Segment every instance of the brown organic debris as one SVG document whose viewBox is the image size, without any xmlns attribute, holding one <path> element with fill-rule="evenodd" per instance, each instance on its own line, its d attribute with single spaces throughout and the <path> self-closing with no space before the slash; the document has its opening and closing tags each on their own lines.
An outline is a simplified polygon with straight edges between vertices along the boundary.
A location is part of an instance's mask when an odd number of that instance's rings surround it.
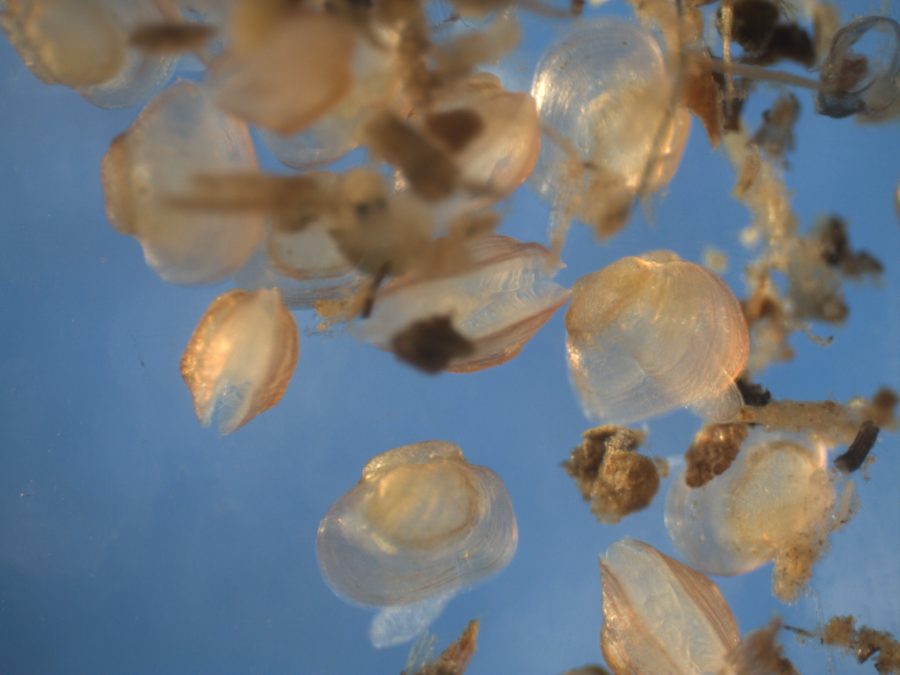
<svg viewBox="0 0 900 675">
<path fill-rule="evenodd" d="M 477 646 L 477 637 L 480 623 L 476 620 L 471 620 L 460 637 L 453 643 L 447 647 L 437 659 L 424 665 L 413 672 L 405 670 L 400 675 L 463 675 L 466 671 Z"/>
<path fill-rule="evenodd" d="M 216 33 L 215 28 L 204 24 L 183 22 L 163 22 L 159 23 L 151 23 L 138 26 L 131 34 L 129 38 L 129 44 L 142 51 L 149 54 L 162 54 L 167 55 L 191 52 L 202 48 Z"/>
<path fill-rule="evenodd" d="M 880 631 L 864 626 L 856 629 L 854 617 L 848 615 L 832 617 L 820 632 L 820 639 L 824 644 L 839 647 L 847 651 L 854 653 L 859 663 L 864 663 L 875 655 L 875 670 L 880 673 L 900 673 L 900 643 L 889 633 L 885 631 Z"/>
<path fill-rule="evenodd" d="M 685 455 L 686 466 L 685 483 L 692 488 L 700 487 L 727 470 L 737 456 L 741 445 L 747 436 L 748 430 L 746 424 L 713 424 L 705 427 L 697 434 Z"/>
<path fill-rule="evenodd" d="M 561 675 L 610 675 L 608 670 L 598 665 L 587 665 L 566 671 Z"/>
<path fill-rule="evenodd" d="M 401 171 L 415 193 L 427 200 L 437 200 L 445 198 L 455 191 L 459 178 L 458 169 L 446 153 L 410 125 L 395 114 L 385 111 L 374 116 L 366 126 L 364 133 L 367 145 L 379 157 L 392 164 Z"/>
<path fill-rule="evenodd" d="M 445 370 L 454 359 L 472 354 L 474 350 L 474 344 L 458 332 L 453 325 L 452 316 L 435 316 L 414 323 L 395 335 L 391 341 L 391 350 L 401 360 L 426 373 L 435 374 Z"/>
<path fill-rule="evenodd" d="M 644 433 L 623 427 L 605 425 L 584 431 L 582 443 L 572 451 L 570 458 L 561 465 L 574 480 L 585 501 L 590 501 L 592 512 L 600 522 L 614 524 L 627 514 L 643 509 L 650 504 L 659 487 L 659 473 L 653 460 L 636 452 L 644 438 Z"/>
<path fill-rule="evenodd" d="M 716 147 L 721 139 L 723 124 L 723 108 L 721 87 L 719 82 L 709 67 L 709 53 L 701 57 L 695 57 L 688 60 L 688 67 L 685 75 L 684 104 L 703 124 L 712 147 Z"/>
<path fill-rule="evenodd" d="M 436 112 L 428 114 L 425 119 L 425 126 L 432 135 L 443 143 L 452 152 L 457 152 L 462 150 L 475 138 L 480 134 L 484 126 L 482 119 L 475 111 L 465 108 L 461 108 L 442 112 Z"/>
<path fill-rule="evenodd" d="M 771 393 L 763 387 L 750 381 L 746 376 L 740 376 L 735 383 L 744 401 L 745 405 L 757 407 L 767 405 L 772 399 Z"/>
<path fill-rule="evenodd" d="M 771 109 L 763 112 L 763 122 L 752 138 L 752 142 L 760 146 L 770 157 L 783 158 L 786 152 L 794 149 L 795 145 L 794 134 L 794 127 L 799 116 L 800 108 L 798 99 L 791 92 L 786 92 L 777 98 Z"/>
<path fill-rule="evenodd" d="M 865 276 L 876 276 L 883 272 L 884 266 L 879 260 L 866 251 L 852 251 L 845 221 L 835 216 L 830 216 L 821 223 L 817 229 L 817 233 L 821 249 L 821 256 L 826 264 L 839 270 L 843 276 L 850 278 L 859 278 Z"/>
<path fill-rule="evenodd" d="M 879 434 L 879 428 L 871 421 L 866 420 L 860 427 L 858 433 L 845 452 L 834 460 L 834 466 L 844 473 L 850 473 L 859 469 L 864 463 Z"/>
<path fill-rule="evenodd" d="M 775 618 L 766 627 L 752 632 L 745 636 L 728 659 L 738 675 L 800 675 L 795 667 L 784 655 L 782 646 L 777 641 L 778 632 L 781 628 L 781 621 Z"/>
</svg>

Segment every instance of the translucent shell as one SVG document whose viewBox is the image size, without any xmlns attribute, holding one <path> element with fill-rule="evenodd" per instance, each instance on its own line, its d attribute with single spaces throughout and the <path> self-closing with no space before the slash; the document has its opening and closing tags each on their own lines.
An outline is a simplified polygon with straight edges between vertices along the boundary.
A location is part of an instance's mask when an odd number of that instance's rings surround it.
<svg viewBox="0 0 900 675">
<path fill-rule="evenodd" d="M 397 34 L 384 30 L 377 30 L 378 44 L 374 44 L 365 39 L 356 40 L 350 63 L 352 81 L 348 89 L 329 112 L 297 134 L 287 136 L 263 130 L 261 136 L 264 143 L 284 165 L 299 169 L 309 169 L 333 162 L 359 145 L 359 130 L 371 112 L 387 103 L 396 96 L 399 86 L 399 73 L 395 48 L 397 40 Z"/>
<path fill-rule="evenodd" d="M 749 341 L 747 328 L 738 300 L 720 279 L 700 265 L 684 261 L 672 252 L 660 251 L 638 257 L 627 257 L 579 280 L 573 288 L 572 302 L 566 314 L 568 360 L 571 379 L 587 417 L 618 424 L 641 420 L 686 405 L 712 421 L 724 421 L 733 417 L 743 403 L 733 381 L 743 368 L 748 355 Z"/>
<path fill-rule="evenodd" d="M 429 441 L 396 448 L 374 457 L 365 467 L 359 484 L 334 504 L 320 523 L 317 538 L 317 552 L 320 569 L 328 585 L 341 597 L 352 602 L 385 609 L 373 625 L 373 641 L 380 645 L 396 643 L 396 628 L 402 625 L 401 639 L 407 639 L 424 629 L 451 595 L 504 568 L 511 560 L 517 546 L 517 527 L 510 498 L 500 478 L 489 469 L 468 464 L 457 446 L 444 441 Z M 394 629 L 385 629 L 385 623 L 394 623 Z"/>
<path fill-rule="evenodd" d="M 544 142 L 531 182 L 543 197 L 552 203 L 573 198 L 583 201 L 577 216 L 590 222 L 591 201 L 608 199 L 612 196 L 599 191 L 594 169 L 614 178 L 621 188 L 632 192 L 640 187 L 646 192 L 657 190 L 669 181 L 677 168 L 689 132 L 689 114 L 679 109 L 657 148 L 657 134 L 667 115 L 671 86 L 660 48 L 652 35 L 633 22 L 612 18 L 604 18 L 580 23 L 549 49 L 537 66 L 531 90 L 537 104 L 541 122 L 562 136 L 579 156 L 575 158 L 557 141 Z M 594 170 L 573 174 L 573 159 L 589 163 Z M 644 176 L 649 159 L 655 156 L 658 161 L 650 173 Z"/>
<path fill-rule="evenodd" d="M 726 668 L 730 652 L 738 646 L 740 639 L 735 618 L 716 585 L 702 574 L 664 555 L 648 544 L 632 539 L 624 539 L 612 545 L 600 561 L 604 623 L 601 635 L 601 647 L 604 657 L 615 675 L 654 673 L 671 673 L 688 674 L 733 672 Z"/>
<path fill-rule="evenodd" d="M 900 24 L 886 16 L 857 17 L 841 29 L 835 36 L 821 72 L 822 89 L 818 94 L 816 104 L 818 113 L 833 117 L 844 117 L 855 114 L 876 118 L 883 116 L 890 116 L 900 103 Z M 861 47 L 861 51 L 853 51 L 855 46 Z"/>
<path fill-rule="evenodd" d="M 161 19 L 159 12 L 150 2 L 117 2 L 113 0 L 9 0 L 0 19 L 0 24 L 30 70 L 45 82 L 64 85 L 75 89 L 94 104 L 105 108 L 125 107 L 149 98 L 162 88 L 173 72 L 176 61 L 169 57 L 145 55 L 127 46 L 127 37 L 131 29 L 141 23 Z"/>
<path fill-rule="evenodd" d="M 252 213 L 221 213 L 200 209 L 187 209 L 173 203 L 173 197 L 183 193 L 195 175 L 201 173 L 256 170 L 256 161 L 252 143 L 245 125 L 218 110 L 206 93 L 193 83 L 179 82 L 151 102 L 128 131 L 115 139 L 103 160 L 102 177 L 109 219 L 116 229 L 140 240 L 148 264 L 165 280 L 182 284 L 214 283 L 235 272 L 248 260 L 263 235 L 263 219 Z"/>
<path fill-rule="evenodd" d="M 552 281 L 557 263 L 547 250 L 537 244 L 520 242 L 507 237 L 492 235 L 475 240 L 468 264 L 445 275 L 414 274 L 398 279 L 377 294 L 372 315 L 358 329 L 362 337 L 384 348 L 390 348 L 392 338 L 415 322 L 437 316 L 450 316 L 455 329 L 474 344 L 474 352 L 452 361 L 447 369 L 453 372 L 470 372 L 501 364 L 516 356 L 524 345 L 568 298 L 569 291 Z"/>
<path fill-rule="evenodd" d="M 295 369 L 299 352 L 299 339 L 294 319 L 284 306 L 278 291 L 273 289 L 253 292 L 234 290 L 225 293 L 216 298 L 202 317 L 184 351 L 181 362 L 181 374 L 192 395 L 197 418 L 205 427 L 217 420 L 221 434 L 229 434 L 260 413 L 276 405 L 283 395 Z"/>
<path fill-rule="evenodd" d="M 699 488 L 688 488 L 683 472 L 673 480 L 667 499 L 665 521 L 669 535 L 678 551 L 696 568 L 707 573 L 727 576 L 745 573 L 776 557 L 793 555 L 792 550 L 823 544 L 831 526 L 830 518 L 835 500 L 835 490 L 826 470 L 824 450 L 772 435 L 751 435 L 729 469 Z"/>
<path fill-rule="evenodd" d="M 354 30 L 342 21 L 327 14 L 300 12 L 287 17 L 259 42 L 248 49 L 227 54 L 209 70 L 209 82 L 220 105 L 229 112 L 251 123 L 283 135 L 289 135 L 300 131 L 330 111 L 348 91 L 352 83 L 351 61 L 356 37 Z"/>
</svg>

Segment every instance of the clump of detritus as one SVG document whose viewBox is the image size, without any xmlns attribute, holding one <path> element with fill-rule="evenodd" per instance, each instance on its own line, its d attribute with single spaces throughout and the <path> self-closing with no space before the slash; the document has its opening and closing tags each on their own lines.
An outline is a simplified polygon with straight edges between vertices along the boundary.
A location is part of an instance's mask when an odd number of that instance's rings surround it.
<svg viewBox="0 0 900 675">
<path fill-rule="evenodd" d="M 748 432 L 747 425 L 739 423 L 727 423 L 725 424 L 713 424 L 703 427 L 693 440 L 685 455 L 686 466 L 685 481 L 688 486 L 694 488 L 700 487 L 727 470 L 737 456 L 742 442 L 746 439 Z"/>
<path fill-rule="evenodd" d="M 417 665 L 420 658 L 419 649 L 423 643 L 418 643 L 412 650 L 408 664 L 401 675 L 463 675 L 467 668 L 476 648 L 479 624 L 478 620 L 471 620 L 459 638 L 445 649 L 438 658 L 422 665 Z M 429 649 L 433 641 L 426 645 Z"/>
<path fill-rule="evenodd" d="M 745 376 L 742 375 L 736 379 L 735 384 L 740 393 L 745 405 L 758 407 L 767 405 L 772 399 L 771 392 L 758 384 L 754 383 Z"/>
<path fill-rule="evenodd" d="M 775 618 L 765 627 L 752 632 L 745 636 L 729 657 L 729 661 L 738 675 L 800 675 L 791 662 L 784 656 L 783 647 L 776 639 L 781 628 L 781 621 Z"/>
<path fill-rule="evenodd" d="M 896 394 L 886 388 L 880 388 L 871 400 L 861 397 L 844 404 L 833 401 L 794 401 L 790 400 L 772 401 L 767 405 L 757 407 L 746 405 L 740 411 L 737 421 L 761 426 L 767 431 L 779 431 L 804 433 L 821 440 L 828 445 L 852 444 L 866 421 L 880 428 L 896 429 L 897 425 L 894 409 L 898 402 Z"/>
<path fill-rule="evenodd" d="M 444 370 L 456 358 L 469 355 L 474 352 L 474 344 L 455 330 L 451 316 L 435 316 L 414 323 L 395 335 L 391 341 L 391 351 L 402 361 L 426 373 L 435 374 Z"/>
<path fill-rule="evenodd" d="M 875 655 L 874 667 L 876 671 L 883 674 L 900 673 L 900 643 L 888 631 L 880 631 L 866 626 L 856 627 L 856 619 L 850 615 L 832 617 L 817 632 L 791 626 L 784 627 L 803 638 L 816 638 L 823 644 L 836 647 L 854 655 L 858 663 L 863 664 Z"/>
<path fill-rule="evenodd" d="M 643 509 L 650 504 L 659 487 L 659 474 L 656 463 L 652 459 L 636 452 L 645 437 L 644 433 L 623 427 L 605 425 L 584 431 L 582 443 L 572 451 L 570 458 L 561 465 L 574 480 L 583 498 L 590 502 L 591 510 L 600 522 L 614 524 L 627 514 Z"/>
</svg>

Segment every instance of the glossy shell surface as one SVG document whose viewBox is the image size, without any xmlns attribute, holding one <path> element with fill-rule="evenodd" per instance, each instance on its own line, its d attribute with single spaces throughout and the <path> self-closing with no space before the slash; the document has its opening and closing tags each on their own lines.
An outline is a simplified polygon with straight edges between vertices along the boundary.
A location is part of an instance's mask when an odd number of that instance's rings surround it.
<svg viewBox="0 0 900 675">
<path fill-rule="evenodd" d="M 199 322 L 184 351 L 181 362 L 181 374 L 191 393 L 198 419 L 205 427 L 216 422 L 222 434 L 230 433 L 260 413 L 276 405 L 283 395 L 294 372 L 299 354 L 299 337 L 294 319 L 284 306 L 278 290 L 260 290 L 252 293 L 233 289 L 215 299 Z"/>
<path fill-rule="evenodd" d="M 331 508 L 319 525 L 317 540 L 318 563 L 326 581 L 337 594 L 352 602 L 375 607 L 403 606 L 452 593 L 471 585 L 508 565 L 517 546 L 517 528 L 510 498 L 500 478 L 488 469 L 468 464 L 457 446 L 444 441 L 429 441 L 396 448 L 373 458 L 365 467 L 360 482 Z"/>
<path fill-rule="evenodd" d="M 605 659 L 615 675 L 659 673 L 695 674 L 733 672 L 725 669 L 729 653 L 739 644 L 739 633 L 735 618 L 716 585 L 702 574 L 661 553 L 648 544 L 632 539 L 625 539 L 614 543 L 600 560 L 604 621 L 601 636 L 601 646 Z"/>
<path fill-rule="evenodd" d="M 681 260 L 675 253 L 660 251 L 638 257 L 627 257 L 579 280 L 573 288 L 572 301 L 566 315 L 568 361 L 571 380 L 585 412 L 591 418 L 617 424 L 640 420 L 687 405 L 713 421 L 727 420 L 737 413 L 742 401 L 732 381 L 742 371 L 748 355 L 749 339 L 746 325 L 738 300 L 722 281 L 702 266 Z"/>
<path fill-rule="evenodd" d="M 677 112 L 661 147 L 654 148 L 657 132 L 664 120 L 671 90 L 661 50 L 654 37 L 635 23 L 614 17 L 581 22 L 550 47 L 536 68 L 531 91 L 536 100 L 541 122 L 566 139 L 578 158 L 571 158 L 559 142 L 545 141 L 531 180 L 538 192 L 553 204 L 561 198 L 580 198 L 592 185 L 591 171 L 578 176 L 571 171 L 572 160 L 576 159 L 615 175 L 625 189 L 636 190 L 643 179 L 645 192 L 656 190 L 670 180 L 676 169 L 685 145 L 689 128 L 689 115 L 683 111 Z M 660 160 L 649 176 L 644 174 L 648 160 L 655 151 Z M 586 203 L 580 210 L 589 209 Z"/>
</svg>

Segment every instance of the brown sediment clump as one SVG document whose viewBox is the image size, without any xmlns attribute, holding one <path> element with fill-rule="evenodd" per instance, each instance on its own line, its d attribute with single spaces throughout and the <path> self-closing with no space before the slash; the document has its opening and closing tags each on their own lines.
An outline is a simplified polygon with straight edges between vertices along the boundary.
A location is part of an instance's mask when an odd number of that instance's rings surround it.
<svg viewBox="0 0 900 675">
<path fill-rule="evenodd" d="M 747 436 L 748 430 L 746 424 L 713 424 L 705 427 L 697 434 L 685 455 L 686 464 L 685 483 L 692 488 L 700 487 L 727 470 L 738 454 L 741 444 Z"/>
<path fill-rule="evenodd" d="M 463 675 L 467 669 L 470 661 L 477 647 L 477 637 L 480 623 L 476 620 L 471 620 L 459 638 L 445 649 L 437 659 L 426 664 L 411 674 L 404 670 L 401 675 Z"/>
<path fill-rule="evenodd" d="M 584 499 L 590 502 L 592 512 L 600 522 L 613 524 L 618 522 L 623 516 L 642 509 L 649 505 L 659 488 L 659 474 L 656 463 L 651 459 L 636 452 L 644 438 L 644 434 L 624 427 L 605 425 L 584 431 L 582 443 L 572 451 L 571 457 L 561 465 L 574 480 Z"/>
<path fill-rule="evenodd" d="M 776 618 L 763 628 L 752 632 L 745 636 L 730 656 L 729 660 L 738 675 L 800 675 L 791 662 L 784 655 L 782 645 L 778 643 L 777 638 L 778 633 L 781 628 L 781 621 Z"/>
<path fill-rule="evenodd" d="M 854 616 L 834 616 L 829 620 L 821 631 L 820 636 L 822 642 L 827 645 L 835 646 L 854 653 L 859 663 L 863 663 L 876 654 L 874 666 L 879 673 L 900 673 L 900 643 L 885 631 L 879 631 L 866 626 L 856 629 Z"/>
</svg>

